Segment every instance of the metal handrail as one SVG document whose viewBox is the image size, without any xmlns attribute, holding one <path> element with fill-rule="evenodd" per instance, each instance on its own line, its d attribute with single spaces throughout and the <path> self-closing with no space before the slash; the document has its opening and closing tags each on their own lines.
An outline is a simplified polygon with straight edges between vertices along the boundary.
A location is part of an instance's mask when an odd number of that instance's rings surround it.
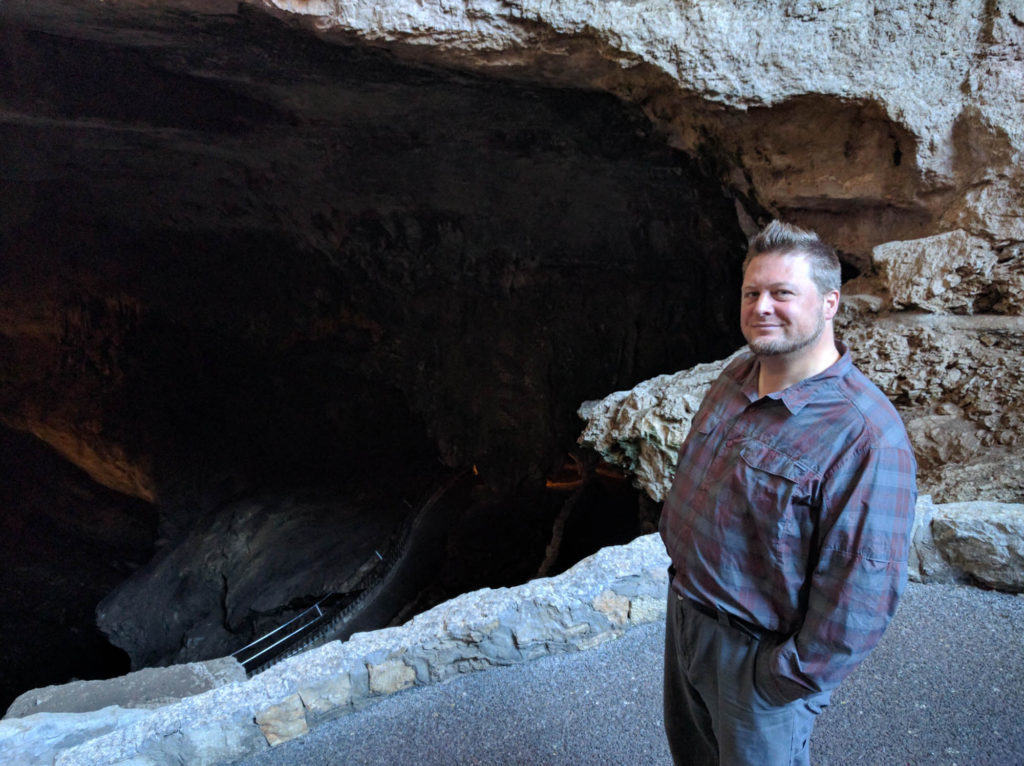
<svg viewBox="0 0 1024 766">
<path fill-rule="evenodd" d="M 287 622 L 243 647 L 230 655 L 236 658 L 246 650 L 263 642 L 314 611 L 316 612 L 315 618 L 278 639 L 268 646 L 265 646 L 254 654 L 239 660 L 243 668 L 248 668 L 256 658 L 262 656 L 274 648 L 303 633 L 325 619 L 324 609 L 320 607 L 327 597 L 325 597 L 315 603 Z"/>
<path fill-rule="evenodd" d="M 232 657 L 236 657 L 241 654 L 246 650 L 266 640 L 271 636 L 287 627 L 296 621 L 301 619 L 314 609 L 318 611 L 318 618 L 324 615 L 319 605 L 328 597 L 325 597 L 290 620 L 272 630 L 231 654 Z"/>
<path fill-rule="evenodd" d="M 371 597 L 372 585 L 383 580 L 407 547 L 412 530 L 424 513 L 436 505 L 449 490 L 469 474 L 470 469 L 466 469 L 449 477 L 419 508 L 416 513 L 409 517 L 385 550 L 386 556 L 375 550 L 379 562 L 356 598 L 341 605 L 335 604 L 328 608 L 325 603 L 344 595 L 331 592 L 298 615 L 234 652 L 231 656 L 237 658 L 248 650 L 266 641 L 281 631 L 315 611 L 317 616 L 245 659 L 239 661 L 249 674 L 260 671 L 297 652 L 311 642 L 317 642 L 322 640 L 317 631 L 303 643 L 297 643 L 295 647 L 285 650 L 280 656 L 272 657 L 261 665 L 253 665 L 255 660 L 318 625 L 323 625 L 324 620 L 330 618 L 320 631 L 331 631 L 337 621 L 358 608 L 366 599 Z"/>
</svg>

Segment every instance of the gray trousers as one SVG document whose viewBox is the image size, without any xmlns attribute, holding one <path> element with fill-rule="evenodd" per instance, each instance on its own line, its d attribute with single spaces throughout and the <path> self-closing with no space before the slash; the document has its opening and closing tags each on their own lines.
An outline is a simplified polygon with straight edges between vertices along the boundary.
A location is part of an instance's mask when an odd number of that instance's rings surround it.
<svg viewBox="0 0 1024 766">
<path fill-rule="evenodd" d="M 754 682 L 754 663 L 761 640 L 729 624 L 698 611 L 669 588 L 667 613 L 664 678 L 664 723 L 674 762 L 679 766 L 809 766 L 809 741 L 815 718 L 828 704 L 830 693 L 826 692 L 782 706 L 772 704 L 762 697 Z"/>
</svg>

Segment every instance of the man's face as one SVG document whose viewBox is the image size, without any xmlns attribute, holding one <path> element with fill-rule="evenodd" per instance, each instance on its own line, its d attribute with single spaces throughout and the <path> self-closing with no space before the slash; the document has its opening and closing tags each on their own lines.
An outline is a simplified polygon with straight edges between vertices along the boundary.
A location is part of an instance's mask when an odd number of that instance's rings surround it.
<svg viewBox="0 0 1024 766">
<path fill-rule="evenodd" d="M 834 316 L 838 300 L 838 293 L 834 291 L 822 297 L 810 275 L 810 262 L 802 255 L 779 255 L 768 253 L 753 257 L 744 274 L 741 304 L 741 330 L 751 349 L 756 355 L 769 356 L 794 353 L 813 346 L 821 336 L 827 321 Z"/>
</svg>

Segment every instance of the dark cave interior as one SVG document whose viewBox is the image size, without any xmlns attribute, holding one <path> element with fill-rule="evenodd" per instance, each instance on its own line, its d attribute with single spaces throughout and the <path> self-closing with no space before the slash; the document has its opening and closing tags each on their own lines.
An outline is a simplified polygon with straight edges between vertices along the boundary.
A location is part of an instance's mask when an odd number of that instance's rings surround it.
<svg viewBox="0 0 1024 766">
<path fill-rule="evenodd" d="M 733 321 L 744 244 L 733 202 L 707 164 L 670 149 L 639 110 L 606 94 L 509 82 L 398 61 L 383 51 L 327 44 L 270 20 L 250 15 L 178 18 L 91 35 L 6 20 L 0 48 L 0 403 L 5 579 L 0 610 L 19 639 L 5 645 L 3 703 L 31 686 L 122 673 L 133 667 L 218 656 L 323 593 L 351 586 L 357 569 L 425 493 L 452 471 L 474 465 L 480 480 L 451 523 L 437 575 L 394 620 L 472 588 L 508 585 L 560 571 L 597 549 L 653 530 L 658 511 L 622 478 L 570 458 L 580 426 L 577 405 L 658 374 L 727 355 L 742 343 Z M 111 606 L 104 628 L 120 649 L 107 644 L 93 617 L 99 600 Z M 581 465 L 567 490 L 551 478 Z"/>
</svg>

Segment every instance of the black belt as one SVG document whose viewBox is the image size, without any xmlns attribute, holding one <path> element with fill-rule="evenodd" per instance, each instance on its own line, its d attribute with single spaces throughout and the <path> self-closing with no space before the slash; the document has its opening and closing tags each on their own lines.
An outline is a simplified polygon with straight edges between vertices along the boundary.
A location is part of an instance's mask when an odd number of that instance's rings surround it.
<svg viewBox="0 0 1024 766">
<path fill-rule="evenodd" d="M 772 632 L 763 628 L 731 615 L 725 613 L 706 605 L 678 595 L 676 596 L 693 609 L 719 622 L 724 621 L 744 634 L 757 639 L 761 639 Z"/>
<path fill-rule="evenodd" d="M 695 610 L 721 623 L 723 620 L 740 632 L 757 639 L 761 639 L 773 633 L 761 627 L 720 611 L 716 609 L 683 596 L 676 591 L 675 595 L 680 602 L 684 602 Z M 676 567 L 671 563 L 668 570 L 670 584 L 674 581 L 676 574 Z"/>
</svg>

